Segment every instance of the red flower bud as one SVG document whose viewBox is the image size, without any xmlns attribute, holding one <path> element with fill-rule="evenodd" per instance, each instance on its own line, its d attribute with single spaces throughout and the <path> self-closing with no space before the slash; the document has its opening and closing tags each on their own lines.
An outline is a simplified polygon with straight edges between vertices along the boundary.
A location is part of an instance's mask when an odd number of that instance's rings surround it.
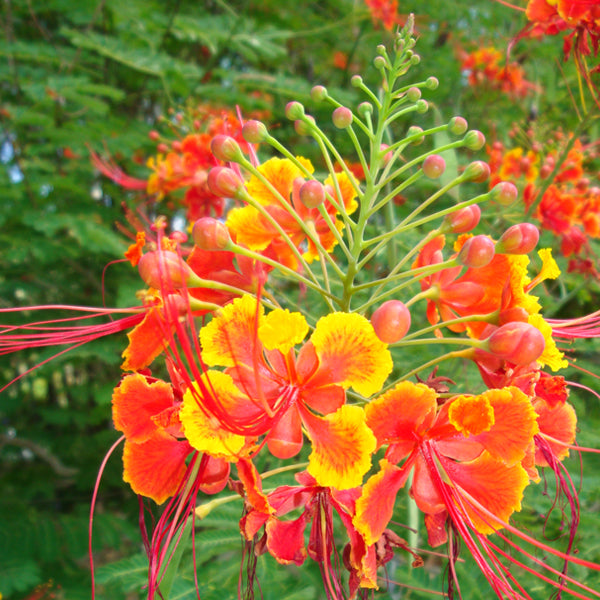
<svg viewBox="0 0 600 600">
<path fill-rule="evenodd" d="M 138 270 L 142 279 L 147 285 L 156 289 L 160 289 L 167 286 L 177 289 L 185 287 L 190 279 L 196 277 L 191 269 L 176 252 L 163 250 L 149 252 L 143 255 L 138 264 Z"/>
<path fill-rule="evenodd" d="M 422 169 L 424 174 L 430 179 L 436 179 L 440 177 L 444 172 L 446 167 L 446 163 L 443 157 L 439 155 L 435 154 L 427 157 L 424 161 L 422 165 Z"/>
<path fill-rule="evenodd" d="M 495 252 L 494 247 L 494 242 L 488 237 L 484 235 L 478 235 L 468 239 L 464 244 L 457 256 L 458 262 L 470 268 L 480 268 L 489 264 L 494 257 Z"/>
<path fill-rule="evenodd" d="M 243 186 L 243 184 L 237 175 L 232 169 L 225 167 L 214 167 L 208 172 L 207 184 L 210 191 L 217 196 L 228 198 L 234 198 Z"/>
<path fill-rule="evenodd" d="M 306 207 L 310 209 L 318 207 L 325 199 L 325 187 L 318 181 L 314 180 L 310 180 L 301 185 L 299 192 L 299 196 L 300 200 Z"/>
<path fill-rule="evenodd" d="M 210 147 L 213 154 L 217 159 L 225 162 L 229 161 L 238 162 L 243 159 L 243 154 L 236 140 L 230 136 L 222 135 L 216 135 L 211 141 Z"/>
<path fill-rule="evenodd" d="M 464 145 L 469 149 L 475 151 L 480 150 L 484 146 L 485 142 L 485 137 L 483 133 L 477 130 L 472 130 L 467 133 L 463 139 Z"/>
<path fill-rule="evenodd" d="M 491 199 L 503 206 L 509 206 L 518 198 L 518 191 L 515 185 L 509 182 L 499 182 L 491 191 Z"/>
<path fill-rule="evenodd" d="M 545 346 L 545 340 L 543 334 L 534 326 L 522 321 L 516 321 L 504 325 L 495 330 L 487 340 L 487 351 L 509 362 L 519 365 L 526 365 L 538 359 L 543 353 Z"/>
<path fill-rule="evenodd" d="M 373 314 L 371 318 L 371 323 L 378 338 L 385 343 L 395 343 L 404 337 L 410 328 L 411 322 L 411 318 L 410 311 L 403 302 L 396 300 L 391 300 L 383 303 Z"/>
<path fill-rule="evenodd" d="M 311 99 L 317 103 L 326 99 L 328 94 L 325 87 L 321 85 L 317 85 L 312 88 L 311 93 Z"/>
<path fill-rule="evenodd" d="M 479 183 L 485 182 L 490 176 L 490 169 L 489 164 L 483 161 L 474 161 L 468 165 L 465 169 L 463 173 L 463 178 L 468 181 L 471 181 Z"/>
<path fill-rule="evenodd" d="M 463 117 L 457 116 L 451 119 L 448 124 L 448 129 L 452 134 L 457 135 L 463 135 L 467 131 L 468 127 L 468 123 Z"/>
<path fill-rule="evenodd" d="M 537 227 L 530 223 L 519 223 L 507 229 L 496 244 L 496 252 L 504 254 L 527 254 L 535 248 L 539 240 L 539 231 Z"/>
<path fill-rule="evenodd" d="M 248 120 L 244 125 L 242 129 L 242 135 L 245 140 L 250 143 L 259 143 L 265 141 L 268 137 L 268 131 L 266 126 L 262 122 L 255 120 Z"/>
<path fill-rule="evenodd" d="M 343 106 L 340 106 L 334 110 L 332 116 L 332 120 L 335 126 L 339 129 L 344 129 L 350 126 L 353 119 L 353 115 L 351 110 Z"/>
<path fill-rule="evenodd" d="M 202 217 L 195 222 L 193 228 L 192 235 L 194 242 L 200 249 L 210 251 L 223 250 L 227 248 L 231 241 L 230 235 L 226 225 L 222 222 L 212 217 Z"/>
<path fill-rule="evenodd" d="M 470 231 L 478 225 L 481 214 L 480 205 L 474 204 L 447 215 L 444 220 L 444 224 L 448 231 L 454 233 L 465 233 Z"/>
<path fill-rule="evenodd" d="M 311 124 L 316 123 L 313 117 L 309 115 L 305 115 L 305 120 L 296 120 L 294 123 L 294 127 L 296 131 L 299 135 L 309 135 L 311 131 Z"/>
<path fill-rule="evenodd" d="M 285 113 L 286 117 L 290 120 L 296 120 L 300 119 L 304 116 L 305 112 L 304 106 L 300 103 L 296 101 L 292 101 L 287 104 L 285 109 Z"/>
</svg>

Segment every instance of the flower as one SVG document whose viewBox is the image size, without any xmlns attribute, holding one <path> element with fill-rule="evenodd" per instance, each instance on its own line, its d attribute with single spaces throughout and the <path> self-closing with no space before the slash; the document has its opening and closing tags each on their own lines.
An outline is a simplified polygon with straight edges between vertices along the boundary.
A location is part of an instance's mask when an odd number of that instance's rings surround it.
<svg viewBox="0 0 600 600">
<path fill-rule="evenodd" d="M 266 435 L 266 442 L 271 453 L 280 458 L 289 458 L 296 455 L 302 446 L 302 425 L 311 441 L 313 450 L 309 458 L 308 472 L 322 485 L 343 489 L 359 485 L 364 474 L 370 468 L 370 456 L 376 442 L 365 423 L 361 407 L 345 405 L 345 389 L 350 387 L 365 397 L 379 391 L 392 367 L 391 359 L 386 344 L 380 342 L 369 322 L 357 314 L 333 313 L 319 319 L 309 341 L 297 352 L 293 348 L 304 340 L 309 326 L 301 314 L 277 308 L 266 315 L 256 299 L 244 295 L 222 309 L 200 332 L 203 360 L 208 366 L 220 365 L 228 368 L 221 374 L 207 372 L 207 385 L 212 393 L 203 396 L 198 401 L 231 432 L 246 435 Z"/>
</svg>

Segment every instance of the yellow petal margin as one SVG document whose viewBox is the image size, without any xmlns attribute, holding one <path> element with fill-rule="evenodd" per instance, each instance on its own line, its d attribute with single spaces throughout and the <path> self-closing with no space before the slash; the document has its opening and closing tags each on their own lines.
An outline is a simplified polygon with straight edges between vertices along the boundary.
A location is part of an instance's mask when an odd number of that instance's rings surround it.
<svg viewBox="0 0 600 600">
<path fill-rule="evenodd" d="M 264 318 L 258 332 L 259 339 L 268 350 L 278 350 L 285 354 L 293 347 L 303 341 L 308 332 L 308 325 L 303 315 L 297 311 L 292 313 L 287 309 L 275 309 Z"/>
<path fill-rule="evenodd" d="M 205 452 L 214 457 L 234 461 L 239 460 L 239 454 L 246 442 L 246 436 L 234 434 L 224 429 L 217 419 L 206 414 L 199 405 L 197 397 L 201 394 L 198 389 L 195 395 L 190 389 L 184 394 L 183 401 L 179 416 L 187 439 L 192 447 L 201 452 Z M 216 371 L 208 371 L 203 377 L 205 386 L 210 386 L 224 407 L 235 404 L 240 392 L 229 375 Z"/>
<path fill-rule="evenodd" d="M 366 424 L 364 411 L 361 407 L 344 405 L 335 412 L 324 417 L 303 413 L 302 418 L 312 445 L 313 450 L 309 457 L 308 473 L 313 476 L 320 486 L 331 487 L 341 490 L 360 486 L 364 475 L 371 467 L 371 456 L 376 446 L 376 438 Z"/>
<path fill-rule="evenodd" d="M 319 371 L 326 371 L 330 374 L 329 381 L 347 388 L 351 387 L 366 398 L 379 391 L 393 368 L 391 356 L 386 344 L 379 340 L 370 322 L 360 314 L 339 312 L 329 314 L 318 321 L 311 339 L 320 363 Z"/>
<path fill-rule="evenodd" d="M 213 320 L 200 330 L 200 339 L 202 347 L 202 359 L 205 364 L 212 366 L 218 365 L 230 367 L 242 364 L 253 365 L 253 352 L 257 339 L 256 331 L 263 318 L 263 308 L 253 296 L 244 295 L 226 306 L 217 313 Z"/>
</svg>

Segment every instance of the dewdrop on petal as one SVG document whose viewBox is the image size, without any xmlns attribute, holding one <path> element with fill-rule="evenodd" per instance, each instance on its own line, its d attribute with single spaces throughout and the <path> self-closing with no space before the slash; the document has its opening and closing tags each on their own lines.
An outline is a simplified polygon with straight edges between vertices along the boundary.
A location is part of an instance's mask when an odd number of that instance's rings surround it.
<svg viewBox="0 0 600 600">
<path fill-rule="evenodd" d="M 410 328 L 411 322 L 411 317 L 410 312 L 404 303 L 398 300 L 390 300 L 385 302 L 377 308 L 371 317 L 371 323 L 377 336 L 382 342 L 390 344 L 400 341 L 406 334 Z"/>
</svg>

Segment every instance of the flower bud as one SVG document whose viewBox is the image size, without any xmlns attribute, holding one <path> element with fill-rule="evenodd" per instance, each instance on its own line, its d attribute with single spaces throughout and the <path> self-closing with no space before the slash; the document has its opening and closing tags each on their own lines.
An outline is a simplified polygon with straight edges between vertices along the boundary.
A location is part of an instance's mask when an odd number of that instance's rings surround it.
<svg viewBox="0 0 600 600">
<path fill-rule="evenodd" d="M 423 133 L 423 129 L 419 126 L 413 125 L 407 131 L 407 137 L 420 136 L 415 138 L 411 143 L 414 145 L 418 145 L 422 143 L 425 139 L 423 135 L 418 135 Z"/>
<path fill-rule="evenodd" d="M 184 287 L 190 278 L 194 278 L 195 275 L 189 266 L 176 252 L 163 250 L 149 252 L 143 255 L 138 264 L 138 270 L 142 279 L 148 286 L 159 290 L 167 284 L 176 289 Z"/>
<path fill-rule="evenodd" d="M 311 127 L 310 125 L 316 123 L 313 117 L 309 115 L 305 115 L 304 120 L 298 120 L 294 121 L 294 127 L 296 131 L 299 135 L 309 135 L 311 132 Z"/>
<path fill-rule="evenodd" d="M 230 161 L 237 162 L 243 159 L 243 154 L 236 140 L 232 137 L 220 134 L 215 136 L 211 141 L 210 147 L 213 154 L 217 159 L 225 162 Z"/>
<path fill-rule="evenodd" d="M 406 95 L 408 100 L 412 102 L 417 102 L 421 97 L 422 93 L 420 89 L 416 87 L 412 87 L 407 90 Z"/>
<path fill-rule="evenodd" d="M 249 120 L 244 125 L 242 129 L 242 135 L 245 140 L 250 143 L 259 143 L 265 141 L 269 136 L 267 128 L 263 123 L 257 120 Z"/>
<path fill-rule="evenodd" d="M 434 155 L 427 156 L 422 165 L 422 168 L 424 175 L 430 179 L 436 179 L 440 177 L 445 171 L 446 167 L 446 163 L 444 159 L 441 155 L 433 154 Z"/>
<path fill-rule="evenodd" d="M 465 233 L 470 231 L 478 225 L 481 214 L 481 210 L 478 204 L 475 204 L 458 210 L 446 216 L 444 220 L 445 230 L 454 233 Z"/>
<path fill-rule="evenodd" d="M 234 198 L 243 185 L 236 173 L 231 169 L 227 167 L 215 167 L 209 170 L 207 180 L 207 184 L 210 191 L 217 196 L 225 198 Z"/>
<path fill-rule="evenodd" d="M 509 362 L 519 365 L 526 365 L 538 359 L 543 353 L 545 346 L 545 340 L 543 334 L 534 326 L 522 321 L 515 321 L 504 325 L 495 330 L 487 340 L 487 351 Z"/>
<path fill-rule="evenodd" d="M 436 77 L 432 76 L 426 80 L 426 85 L 427 89 L 432 90 L 433 90 L 437 89 L 439 85 L 439 81 Z"/>
<path fill-rule="evenodd" d="M 421 59 L 420 55 L 416 54 L 413 54 L 410 58 L 410 64 L 413 66 L 415 66 L 419 64 L 421 60 Z"/>
<path fill-rule="evenodd" d="M 459 263 L 470 268 L 480 268 L 489 264 L 494 257 L 495 252 L 494 247 L 494 242 L 488 237 L 484 235 L 478 235 L 468 239 L 464 244 L 458 254 L 457 259 Z"/>
<path fill-rule="evenodd" d="M 351 110 L 345 107 L 341 106 L 333 110 L 332 118 L 333 124 L 339 129 L 344 129 L 350 126 L 353 119 L 353 115 Z"/>
<path fill-rule="evenodd" d="M 391 151 L 387 151 L 389 147 L 387 144 L 383 143 L 380 146 L 380 152 L 385 153 L 383 157 L 384 164 L 387 164 L 391 160 L 393 156 L 393 152 Z"/>
<path fill-rule="evenodd" d="M 448 124 L 448 129 L 452 134 L 457 135 L 462 135 L 468 130 L 468 125 L 467 120 L 460 116 L 456 116 L 451 119 Z"/>
<path fill-rule="evenodd" d="M 301 185 L 299 192 L 299 196 L 300 200 L 306 207 L 310 209 L 318 207 L 325 199 L 325 188 L 318 180 L 310 180 Z"/>
<path fill-rule="evenodd" d="M 512 226 L 507 229 L 496 244 L 496 253 L 507 254 L 527 254 L 535 248 L 539 240 L 539 231 L 537 227 L 530 223 L 520 223 Z"/>
<path fill-rule="evenodd" d="M 463 172 L 463 176 L 464 180 L 469 181 L 480 183 L 485 182 L 490 176 L 490 169 L 489 164 L 483 161 L 474 161 L 467 166 Z"/>
<path fill-rule="evenodd" d="M 230 235 L 227 227 L 223 222 L 211 217 L 202 217 L 195 222 L 193 227 L 192 234 L 193 239 L 196 246 L 203 250 L 212 251 L 223 250 L 227 248 L 231 241 Z"/>
<path fill-rule="evenodd" d="M 409 329 L 411 324 L 411 318 L 410 311 L 403 302 L 396 300 L 390 300 L 383 303 L 373 314 L 371 318 L 371 323 L 377 336 L 382 342 L 390 344 L 397 342 L 405 336 Z"/>
<path fill-rule="evenodd" d="M 182 296 L 176 293 L 168 294 L 163 298 L 163 304 L 162 311 L 167 321 L 171 323 L 177 322 L 179 318 L 186 315 L 188 308 L 187 303 Z"/>
<path fill-rule="evenodd" d="M 285 113 L 286 117 L 290 120 L 297 120 L 302 118 L 305 113 L 304 106 L 300 103 L 296 101 L 292 101 L 287 104 L 285 109 Z"/>
<path fill-rule="evenodd" d="M 151 130 L 148 135 L 150 140 L 151 140 L 155 141 L 159 139 L 160 135 L 158 131 L 154 130 Z"/>
<path fill-rule="evenodd" d="M 364 102 L 360 103 L 357 108 L 358 113 L 362 117 L 366 117 L 366 115 L 369 115 L 373 113 L 373 105 L 369 102 Z"/>
<path fill-rule="evenodd" d="M 463 139 L 464 145 L 470 150 L 476 151 L 481 149 L 484 145 L 486 140 L 484 134 L 477 130 L 472 130 L 467 133 Z"/>
<path fill-rule="evenodd" d="M 353 75 L 351 79 L 351 85 L 354 87 L 360 87 L 363 83 L 363 78 L 359 75 Z"/>
<path fill-rule="evenodd" d="M 416 108 L 417 112 L 422 114 L 427 112 L 429 108 L 429 103 L 425 100 L 421 99 L 416 102 Z"/>
<path fill-rule="evenodd" d="M 386 60 L 383 56 L 376 56 L 373 60 L 373 64 L 376 69 L 380 70 L 384 69 L 387 65 L 388 64 Z"/>
<path fill-rule="evenodd" d="M 316 102 L 322 101 L 326 99 L 328 95 L 327 89 L 321 85 L 317 85 L 312 88 L 311 93 L 311 99 Z"/>
<path fill-rule="evenodd" d="M 516 186 L 509 182 L 499 182 L 491 191 L 491 199 L 503 206 L 509 206 L 518 198 L 518 190 Z"/>
</svg>

